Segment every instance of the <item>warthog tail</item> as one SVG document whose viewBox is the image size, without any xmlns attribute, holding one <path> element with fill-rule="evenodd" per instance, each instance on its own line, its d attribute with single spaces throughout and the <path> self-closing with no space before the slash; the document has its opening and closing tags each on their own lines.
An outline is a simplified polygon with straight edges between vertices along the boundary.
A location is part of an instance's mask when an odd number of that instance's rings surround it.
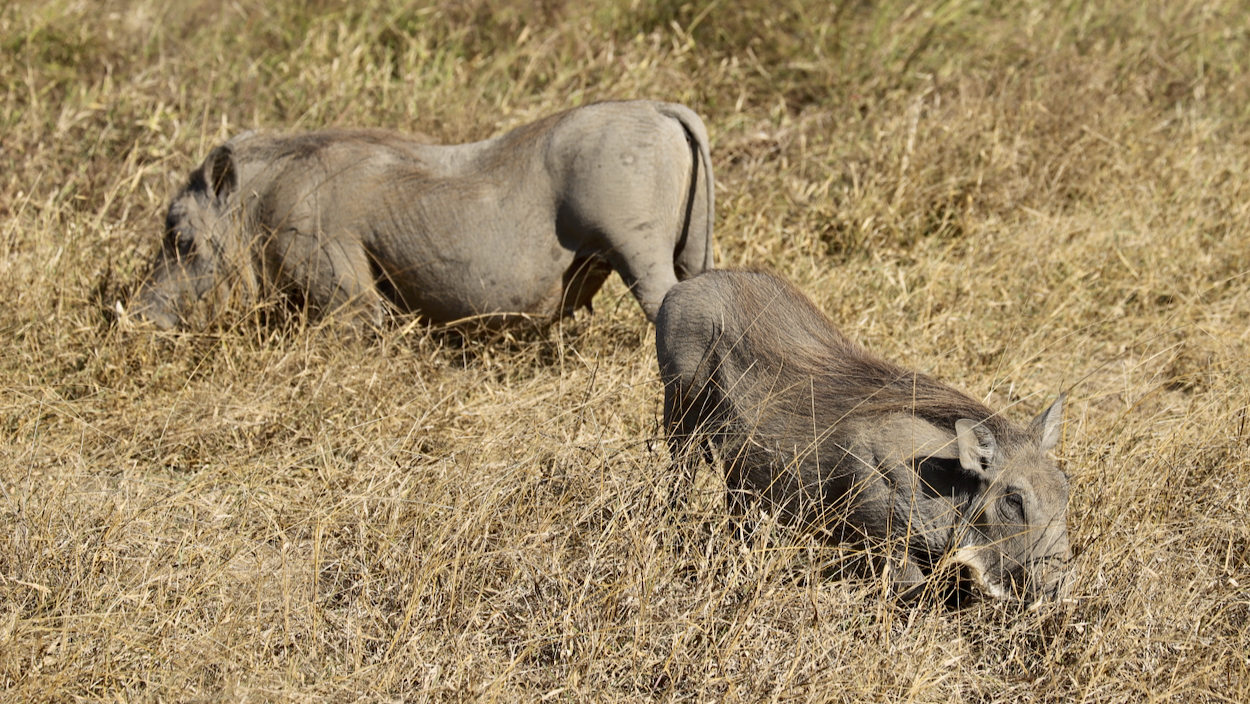
<svg viewBox="0 0 1250 704">
<path fill-rule="evenodd" d="M 705 126 L 697 114 L 686 106 L 678 104 L 664 103 L 657 108 L 662 114 L 679 122 L 690 140 L 695 163 L 692 175 L 687 208 L 687 215 L 683 226 L 681 238 L 677 246 L 677 255 L 684 248 L 690 233 L 691 221 L 690 214 L 698 188 L 698 176 L 701 169 L 705 177 L 707 187 L 706 218 L 706 227 L 702 234 L 704 242 L 704 252 L 703 271 L 713 268 L 714 260 L 712 237 L 715 213 L 714 200 L 714 180 L 710 155 L 709 141 Z"/>
</svg>

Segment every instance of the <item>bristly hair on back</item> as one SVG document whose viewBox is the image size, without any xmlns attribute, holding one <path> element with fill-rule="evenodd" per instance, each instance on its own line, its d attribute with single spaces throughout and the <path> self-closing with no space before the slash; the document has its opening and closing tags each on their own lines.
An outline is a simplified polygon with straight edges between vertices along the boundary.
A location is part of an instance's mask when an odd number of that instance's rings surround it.
<svg viewBox="0 0 1250 704">
<path fill-rule="evenodd" d="M 751 276 L 730 279 L 742 309 L 767 318 L 766 328 L 781 338 L 769 342 L 794 353 L 785 359 L 791 373 L 811 377 L 815 404 L 826 412 L 841 415 L 884 415 L 907 413 L 947 429 L 953 429 L 955 422 L 967 418 L 984 424 L 1003 442 L 1022 435 L 1020 428 L 970 396 L 925 374 L 909 370 L 875 355 L 846 336 L 812 301 L 790 282 L 765 270 L 751 269 L 741 272 Z"/>
</svg>

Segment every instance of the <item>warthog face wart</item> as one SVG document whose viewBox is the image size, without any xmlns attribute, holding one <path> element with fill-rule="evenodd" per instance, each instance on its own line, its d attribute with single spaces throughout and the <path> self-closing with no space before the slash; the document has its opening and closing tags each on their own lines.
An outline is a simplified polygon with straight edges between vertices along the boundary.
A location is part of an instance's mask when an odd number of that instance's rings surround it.
<svg viewBox="0 0 1250 704">
<path fill-rule="evenodd" d="M 762 273 L 712 271 L 675 286 L 666 297 L 657 317 L 657 357 L 665 388 L 664 423 L 674 459 L 692 475 L 700 456 L 725 465 L 731 513 L 742 514 L 750 502 L 763 501 L 783 520 L 813 528 L 835 541 L 889 545 L 892 581 L 899 592 L 916 593 L 932 574 L 954 568 L 990 597 L 1032 599 L 1057 594 L 1070 556 L 1066 528 L 1067 478 L 1048 455 L 1061 437 L 1063 397 L 1023 429 L 950 386 L 877 358 L 846 338 L 803 295 L 781 279 Z"/>
<path fill-rule="evenodd" d="M 541 317 L 564 315 L 585 307 L 613 270 L 623 278 L 651 321 L 670 286 L 712 267 L 713 184 L 706 132 L 700 117 L 681 105 L 643 101 L 594 104 L 561 113 L 484 142 L 443 147 L 381 130 L 332 130 L 283 136 L 245 133 L 214 149 L 169 206 L 166 239 L 131 309 L 162 327 L 177 325 L 189 304 L 209 294 L 278 292 L 318 315 L 341 311 L 357 326 L 378 325 L 388 304 L 438 322 L 521 313 Z"/>
</svg>

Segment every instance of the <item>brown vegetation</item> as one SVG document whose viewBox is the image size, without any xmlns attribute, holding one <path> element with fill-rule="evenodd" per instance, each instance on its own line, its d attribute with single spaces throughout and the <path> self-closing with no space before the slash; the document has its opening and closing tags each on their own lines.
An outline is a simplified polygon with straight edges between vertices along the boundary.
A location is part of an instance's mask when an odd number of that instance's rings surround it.
<svg viewBox="0 0 1250 704">
<path fill-rule="evenodd" d="M 1239 2 L 807 2 L 616 0 L 591 8 L 555 0 L 213 2 L 24 0 L 0 5 L 0 317 L 6 341 L 0 360 L 0 689 L 6 700 L 421 700 L 1250 701 L 1250 111 L 1250 10 Z M 1071 599 L 1028 613 L 988 602 L 958 611 L 894 606 L 880 583 L 826 578 L 829 548 L 785 530 L 746 546 L 724 529 L 723 482 L 705 472 L 695 500 L 675 525 L 660 516 L 672 471 L 657 430 L 660 399 L 651 328 L 615 277 L 598 297 L 595 315 L 542 332 L 522 328 L 470 340 L 399 318 L 376 343 L 346 345 L 297 319 L 259 324 L 243 309 L 171 334 L 121 329 L 110 317 L 156 249 L 165 200 L 213 144 L 247 127 L 387 126 L 454 142 L 489 136 L 563 108 L 605 98 L 683 101 L 705 116 L 718 182 L 718 263 L 770 266 L 793 280 L 850 335 L 878 353 L 966 389 L 1022 421 L 1074 384 L 1061 458 L 1072 479 L 1071 532 L 1076 555 Z"/>
</svg>

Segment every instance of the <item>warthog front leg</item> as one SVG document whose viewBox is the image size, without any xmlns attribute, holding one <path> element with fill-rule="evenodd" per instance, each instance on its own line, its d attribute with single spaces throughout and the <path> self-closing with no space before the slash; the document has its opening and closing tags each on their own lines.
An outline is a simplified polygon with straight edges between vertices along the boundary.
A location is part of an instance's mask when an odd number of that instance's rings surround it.
<svg viewBox="0 0 1250 704">
<path fill-rule="evenodd" d="M 276 236 L 269 250 L 270 261 L 276 264 L 279 286 L 301 294 L 310 311 L 322 316 L 340 318 L 359 331 L 369 327 L 380 327 L 383 315 L 383 304 L 374 281 L 368 253 L 355 237 L 330 237 L 318 234 L 314 235 L 289 230 Z"/>
</svg>

